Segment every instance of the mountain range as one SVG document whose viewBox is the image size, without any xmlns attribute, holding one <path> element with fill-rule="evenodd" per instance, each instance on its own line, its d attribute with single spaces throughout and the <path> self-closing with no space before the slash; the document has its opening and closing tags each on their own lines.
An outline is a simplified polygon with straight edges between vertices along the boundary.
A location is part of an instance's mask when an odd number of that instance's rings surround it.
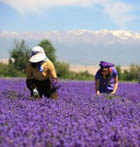
<svg viewBox="0 0 140 147">
<path fill-rule="evenodd" d="M 124 30 L 100 30 L 96 31 L 92 30 L 71 30 L 67 31 L 58 31 L 36 32 L 10 32 L 6 31 L 0 32 L 0 52 L 1 50 L 0 58 L 8 58 L 9 56 L 9 51 L 13 49 L 14 45 L 14 40 L 20 40 L 24 39 L 27 45 L 31 48 L 37 45 L 41 40 L 46 39 L 50 40 L 52 44 L 56 49 L 56 55 L 58 59 L 58 60 L 67 62 L 68 63 L 72 64 L 91 65 L 96 65 L 102 60 L 108 61 L 118 65 L 128 65 L 132 63 L 136 64 L 140 64 L 140 33 L 132 32 Z"/>
</svg>

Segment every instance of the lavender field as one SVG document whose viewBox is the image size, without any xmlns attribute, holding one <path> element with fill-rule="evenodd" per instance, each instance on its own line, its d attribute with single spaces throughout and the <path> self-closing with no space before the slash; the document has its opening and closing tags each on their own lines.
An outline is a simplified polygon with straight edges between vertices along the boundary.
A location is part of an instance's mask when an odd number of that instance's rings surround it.
<svg viewBox="0 0 140 147">
<path fill-rule="evenodd" d="M 59 100 L 52 100 L 44 98 L 40 99 L 31 100 L 29 91 L 26 89 L 25 80 L 23 79 L 0 79 L 0 147 L 69 147 L 112 147 L 140 147 L 140 84 L 134 83 L 120 83 L 116 96 L 112 97 L 108 96 L 95 97 L 94 82 L 61 81 L 59 83 L 60 87 L 59 92 Z"/>
</svg>

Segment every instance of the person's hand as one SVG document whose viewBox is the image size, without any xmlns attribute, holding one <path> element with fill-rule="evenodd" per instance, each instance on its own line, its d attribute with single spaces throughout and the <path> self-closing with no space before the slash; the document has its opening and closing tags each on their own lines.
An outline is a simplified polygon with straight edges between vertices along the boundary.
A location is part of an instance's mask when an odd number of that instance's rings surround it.
<svg viewBox="0 0 140 147">
<path fill-rule="evenodd" d="M 99 98 L 100 94 L 99 90 L 98 92 L 97 90 L 95 98 Z"/>
<path fill-rule="evenodd" d="M 115 92 L 113 91 L 109 94 L 113 96 L 114 94 L 115 96 Z"/>
<path fill-rule="evenodd" d="M 96 96 L 100 96 L 100 92 L 98 90 L 96 93 Z"/>
<path fill-rule="evenodd" d="M 58 81 L 58 78 L 53 78 L 52 81 L 54 85 L 56 85 Z"/>
<path fill-rule="evenodd" d="M 53 99 L 57 100 L 58 98 L 58 94 L 59 93 L 55 92 L 51 94 L 51 99 Z"/>
<path fill-rule="evenodd" d="M 33 98 L 40 98 L 39 92 L 38 92 L 37 88 L 34 88 L 33 91 Z"/>
</svg>

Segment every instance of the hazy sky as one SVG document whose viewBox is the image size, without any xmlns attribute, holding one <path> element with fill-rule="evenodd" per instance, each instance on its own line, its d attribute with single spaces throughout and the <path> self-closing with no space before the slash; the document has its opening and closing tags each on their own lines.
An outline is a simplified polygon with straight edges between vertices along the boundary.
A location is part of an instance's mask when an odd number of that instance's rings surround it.
<svg viewBox="0 0 140 147">
<path fill-rule="evenodd" d="M 127 30 L 136 32 L 140 32 L 140 0 L 0 0 L 0 31 L 27 32 L 38 32 L 49 31 L 74 30 L 81 29 L 96 30 L 106 29 L 113 30 Z"/>
<path fill-rule="evenodd" d="M 93 64 L 98 63 L 102 59 L 106 60 L 111 61 L 118 64 L 122 64 L 139 63 L 140 45 L 140 0 L 0 0 L 0 49 L 2 52 L 0 58 L 7 58 L 9 53 L 8 50 L 12 49 L 13 41 L 15 39 L 23 39 L 29 42 L 29 47 L 32 47 L 32 45 L 36 45 L 38 40 L 45 39 L 50 39 L 55 47 L 57 51 L 57 55 L 60 60 L 65 60 L 71 63 L 84 64 L 82 63 Z M 77 52 L 74 54 L 72 53 Z"/>
</svg>

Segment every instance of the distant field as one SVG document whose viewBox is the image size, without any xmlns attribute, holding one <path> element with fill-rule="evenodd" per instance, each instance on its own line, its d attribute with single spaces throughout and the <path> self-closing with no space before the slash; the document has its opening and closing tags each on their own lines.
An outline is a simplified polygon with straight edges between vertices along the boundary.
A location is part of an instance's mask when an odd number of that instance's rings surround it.
<svg viewBox="0 0 140 147">
<path fill-rule="evenodd" d="M 94 66 L 90 65 L 70 65 L 70 70 L 75 72 L 86 71 L 86 70 L 91 74 L 95 75 L 97 70 L 99 69 L 99 66 L 92 65 Z M 124 70 L 130 68 L 127 66 L 122 66 L 121 68 L 123 72 Z"/>
<path fill-rule="evenodd" d="M 0 59 L 0 62 L 3 63 L 8 64 L 8 59 Z"/>
<path fill-rule="evenodd" d="M 75 72 L 79 72 L 82 71 L 82 72 L 87 70 L 89 73 L 95 75 L 97 70 L 99 69 L 99 66 L 93 65 L 94 66 L 90 65 L 80 65 L 76 64 L 78 65 L 72 65 L 71 63 L 70 68 L 70 70 Z M 8 64 L 8 59 L 0 59 L 0 62 L 7 64 Z M 126 68 L 128 70 L 129 67 L 127 66 L 122 66 L 121 68 L 123 72 Z"/>
</svg>

